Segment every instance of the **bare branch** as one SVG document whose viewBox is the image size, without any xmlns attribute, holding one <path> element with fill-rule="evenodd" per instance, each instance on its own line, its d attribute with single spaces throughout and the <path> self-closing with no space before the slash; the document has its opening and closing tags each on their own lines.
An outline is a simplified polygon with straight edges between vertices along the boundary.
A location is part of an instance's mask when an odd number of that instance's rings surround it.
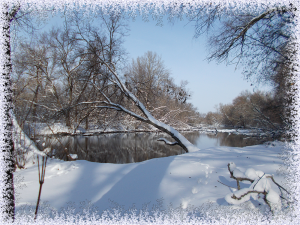
<svg viewBox="0 0 300 225">
<path fill-rule="evenodd" d="M 178 145 L 178 142 L 174 141 L 176 142 L 171 142 L 167 140 L 164 138 L 160 138 L 158 139 L 157 140 L 157 141 L 161 141 L 165 142 L 165 144 L 173 146 L 176 145 Z"/>
<path fill-rule="evenodd" d="M 264 18 L 268 15 L 269 15 L 278 10 L 279 9 L 275 8 L 269 10 L 254 18 L 243 27 L 239 27 L 238 29 L 242 29 L 240 33 L 234 38 L 233 39 L 227 48 L 221 53 L 220 53 L 218 57 L 224 56 L 223 55 L 228 53 L 231 49 L 231 47 L 235 44 L 238 39 L 242 38 L 242 43 L 244 42 L 245 36 L 248 30 L 255 24 L 259 21 Z"/>
</svg>

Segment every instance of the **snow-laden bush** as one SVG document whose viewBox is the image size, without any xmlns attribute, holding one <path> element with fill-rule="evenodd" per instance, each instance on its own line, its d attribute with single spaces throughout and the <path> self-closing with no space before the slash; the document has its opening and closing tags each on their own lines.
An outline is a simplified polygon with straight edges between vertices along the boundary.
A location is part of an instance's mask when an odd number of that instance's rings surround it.
<svg viewBox="0 0 300 225">
<path fill-rule="evenodd" d="M 237 169 L 235 163 L 231 162 L 228 165 L 228 169 L 230 173 L 231 177 L 237 181 L 237 190 L 232 193 L 225 196 L 225 200 L 230 204 L 234 204 L 235 205 L 243 203 L 250 200 L 250 197 L 256 200 L 262 196 L 264 201 L 270 208 L 273 213 L 276 211 L 281 209 L 282 204 L 281 199 L 286 200 L 289 205 L 289 203 L 283 195 L 282 190 L 283 190 L 287 193 L 289 192 L 281 186 L 274 180 L 273 176 L 257 170 L 257 171 L 252 168 L 247 169 L 244 173 Z M 246 188 L 240 189 L 239 181 L 250 181 L 251 183 L 250 187 Z M 271 181 L 278 187 L 281 193 L 280 195 L 272 188 Z"/>
</svg>

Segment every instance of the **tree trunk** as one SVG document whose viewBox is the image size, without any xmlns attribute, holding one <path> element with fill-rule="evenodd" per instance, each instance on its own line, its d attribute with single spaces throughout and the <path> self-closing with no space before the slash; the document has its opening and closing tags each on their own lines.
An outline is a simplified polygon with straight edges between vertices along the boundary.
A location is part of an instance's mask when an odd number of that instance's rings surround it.
<svg viewBox="0 0 300 225">
<path fill-rule="evenodd" d="M 149 120 L 143 121 L 149 124 L 170 135 L 177 143 L 177 145 L 181 146 L 187 153 L 190 152 L 201 150 L 198 148 L 187 140 L 187 139 L 176 130 L 172 127 L 161 122 L 157 120 L 152 117 Z"/>
<path fill-rule="evenodd" d="M 176 144 L 180 146 L 187 152 L 192 152 L 201 150 L 191 143 L 182 135 L 176 130 L 172 127 L 159 121 L 155 119 L 142 103 L 134 94 L 130 92 L 127 88 L 122 82 L 117 74 L 107 63 L 103 61 L 103 62 L 112 73 L 115 77 L 119 87 L 121 91 L 125 94 L 125 96 L 129 98 L 133 101 L 135 105 L 144 115 L 144 117 L 140 116 L 120 105 L 115 103 L 111 102 L 109 98 L 103 93 L 102 94 L 106 99 L 107 101 L 102 102 L 107 105 L 107 108 L 115 109 L 119 111 L 122 111 L 137 119 L 141 121 L 149 124 L 170 135 L 176 142 L 175 142 L 170 145 L 174 145 Z M 167 145 L 168 143 L 167 142 L 165 141 Z"/>
<path fill-rule="evenodd" d="M 89 126 L 88 115 L 85 120 L 86 124 L 85 122 L 85 129 L 88 130 Z"/>
<path fill-rule="evenodd" d="M 71 126 L 70 115 L 70 110 L 66 110 L 65 116 L 66 120 L 66 126 L 69 127 Z"/>
<path fill-rule="evenodd" d="M 78 116 L 77 107 L 76 105 L 74 112 L 75 116 L 74 115 L 75 118 L 74 119 L 77 127 L 78 120 Z"/>
</svg>

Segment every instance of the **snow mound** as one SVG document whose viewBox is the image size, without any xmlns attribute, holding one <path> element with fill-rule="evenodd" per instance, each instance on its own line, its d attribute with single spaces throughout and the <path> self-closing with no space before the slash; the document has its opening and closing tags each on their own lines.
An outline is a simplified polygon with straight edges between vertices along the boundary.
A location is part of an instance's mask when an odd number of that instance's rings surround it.
<svg viewBox="0 0 300 225">
<path fill-rule="evenodd" d="M 78 165 L 73 162 L 62 162 L 64 163 L 59 162 L 57 163 L 52 164 L 54 165 L 46 166 L 51 168 L 48 169 L 52 172 L 54 172 L 58 174 L 58 175 L 61 174 L 66 174 L 70 172 L 70 171 L 78 168 Z"/>
</svg>

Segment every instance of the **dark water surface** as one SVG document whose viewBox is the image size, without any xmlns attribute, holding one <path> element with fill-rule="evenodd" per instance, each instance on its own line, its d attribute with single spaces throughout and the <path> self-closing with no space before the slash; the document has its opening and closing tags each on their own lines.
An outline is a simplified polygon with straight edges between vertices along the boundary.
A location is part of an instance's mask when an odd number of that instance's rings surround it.
<svg viewBox="0 0 300 225">
<path fill-rule="evenodd" d="M 78 154 L 78 160 L 87 160 L 92 162 L 111 163 L 130 163 L 139 162 L 154 158 L 164 157 L 186 153 L 178 146 L 168 146 L 161 142 L 156 140 L 162 136 L 171 141 L 173 140 L 168 135 L 161 133 L 116 133 L 114 134 L 105 134 L 94 136 L 70 136 L 56 137 L 52 136 L 48 137 L 40 137 L 40 143 L 45 142 L 45 148 L 50 147 L 54 156 L 59 159 L 68 160 L 67 154 Z M 238 135 L 226 133 L 210 134 L 206 134 L 195 131 L 193 132 L 182 132 L 183 135 L 192 143 L 201 149 L 220 146 L 241 147 L 260 144 L 269 140 L 255 137 L 249 137 L 242 135 Z M 39 149 L 43 149 L 40 144 Z"/>
</svg>

